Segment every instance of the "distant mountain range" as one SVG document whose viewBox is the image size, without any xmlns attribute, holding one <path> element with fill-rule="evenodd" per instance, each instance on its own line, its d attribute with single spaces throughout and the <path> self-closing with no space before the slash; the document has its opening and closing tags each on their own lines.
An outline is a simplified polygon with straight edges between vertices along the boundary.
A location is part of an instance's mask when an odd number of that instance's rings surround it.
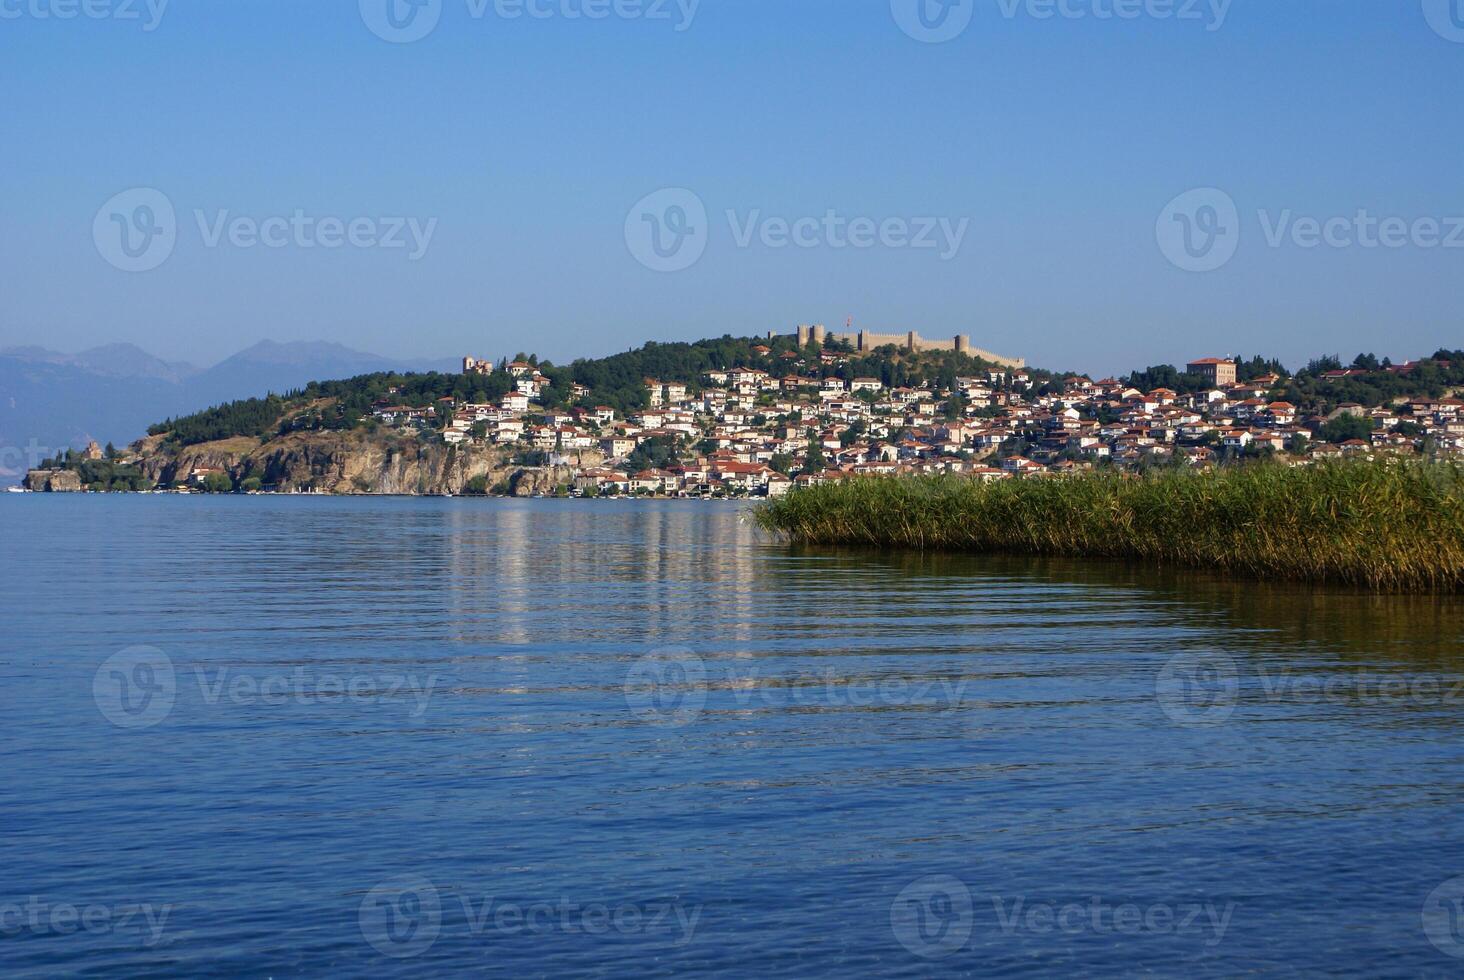
<svg viewBox="0 0 1464 980">
<path fill-rule="evenodd" d="M 200 410 L 219 403 L 302 387 L 310 381 L 347 378 L 381 371 L 456 371 L 459 364 L 451 361 L 399 360 L 357 351 L 338 344 L 323 342 L 278 343 L 266 340 L 204 370 L 188 363 L 164 361 L 131 344 L 113 344 L 69 355 L 37 347 L 0 348 L 0 485 L 18 483 L 36 452 L 47 453 L 93 441 L 121 446 L 145 435 L 147 426 L 163 419 Z"/>
</svg>

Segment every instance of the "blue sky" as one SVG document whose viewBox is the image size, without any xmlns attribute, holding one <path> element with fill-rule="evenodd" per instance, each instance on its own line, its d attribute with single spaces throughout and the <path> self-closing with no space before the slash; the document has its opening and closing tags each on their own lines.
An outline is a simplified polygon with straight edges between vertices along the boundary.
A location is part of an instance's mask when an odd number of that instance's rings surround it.
<svg viewBox="0 0 1464 980">
<path fill-rule="evenodd" d="M 800 321 L 972 337 L 976 345 L 1052 367 L 1104 373 L 1209 354 L 1266 353 L 1294 363 L 1316 353 L 1417 355 L 1464 344 L 1457 299 L 1464 249 L 1443 247 L 1413 222 L 1464 220 L 1464 25 L 1463 0 L 1146 0 L 1132 17 L 1109 17 L 1114 0 L 971 0 L 970 24 L 945 43 L 925 43 L 900 28 L 903 0 L 700 0 L 651 12 L 649 0 L 601 19 L 574 18 L 585 0 L 534 0 L 548 16 L 511 18 L 474 0 L 441 0 L 434 29 L 411 44 L 384 41 L 367 24 L 386 0 L 171 0 L 155 23 L 145 0 L 88 0 L 96 17 L 57 17 L 84 0 L 0 0 L 0 135 L 4 164 L 0 345 L 34 343 L 67 350 L 127 340 L 165 357 L 210 362 L 261 339 L 325 339 L 400 357 L 537 352 L 561 360 L 666 339 L 790 330 Z M 1236 205 L 1235 256 L 1210 272 L 1185 271 L 1161 248 L 1156 227 L 1178 228 L 1168 203 L 1195 188 L 1215 188 Z M 646 268 L 633 242 L 637 202 L 666 187 L 687 189 L 706 210 L 696 263 L 669 273 Z M 99 240 L 137 217 L 135 187 L 158 190 L 175 211 L 174 245 L 155 269 L 124 272 Z M 913 248 L 899 237 L 840 249 L 820 222 L 831 211 L 840 221 L 944 221 L 965 230 L 955 248 Z M 308 228 L 266 248 L 229 223 L 298 215 Z M 1403 244 L 1369 248 L 1353 217 L 1359 212 L 1409 223 Z M 321 219 L 362 222 L 356 244 L 320 248 Z M 820 219 L 804 247 L 780 244 L 776 220 Z M 1306 248 L 1305 219 L 1335 223 L 1329 242 Z M 401 218 L 432 234 L 414 245 Z"/>
</svg>

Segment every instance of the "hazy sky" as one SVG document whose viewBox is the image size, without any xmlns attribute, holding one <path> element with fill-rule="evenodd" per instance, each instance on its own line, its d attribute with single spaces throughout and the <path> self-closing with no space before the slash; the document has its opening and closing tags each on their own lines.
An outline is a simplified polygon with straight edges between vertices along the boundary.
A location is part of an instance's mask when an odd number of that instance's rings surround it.
<svg viewBox="0 0 1464 980">
<path fill-rule="evenodd" d="M 799 321 L 972 337 L 977 345 L 1047 366 L 1100 373 L 1211 354 L 1264 352 L 1294 362 L 1316 353 L 1418 355 L 1464 344 L 1459 302 L 1464 250 L 1464 0 L 969 0 L 948 10 L 915 0 L 383 0 L 171 0 L 0 0 L 1 342 L 69 349 L 127 340 L 165 357 L 210 362 L 261 339 L 324 339 L 399 357 L 537 352 L 558 359 L 623 350 L 642 341 L 791 330 Z"/>
</svg>

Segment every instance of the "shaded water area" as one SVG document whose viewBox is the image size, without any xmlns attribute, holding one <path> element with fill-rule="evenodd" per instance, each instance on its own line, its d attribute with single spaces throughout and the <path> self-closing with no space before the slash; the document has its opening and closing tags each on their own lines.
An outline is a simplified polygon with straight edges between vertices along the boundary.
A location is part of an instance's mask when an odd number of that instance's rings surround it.
<svg viewBox="0 0 1464 980">
<path fill-rule="evenodd" d="M 1444 976 L 1464 966 L 1464 605 L 1449 597 L 1383 597 L 1086 562 L 791 549 L 753 529 L 740 506 L 708 503 L 31 496 L 0 498 L 0 673 L 8 776 L 0 785 L 0 970 L 7 975 L 657 975 L 890 976 L 1286 972 Z"/>
</svg>

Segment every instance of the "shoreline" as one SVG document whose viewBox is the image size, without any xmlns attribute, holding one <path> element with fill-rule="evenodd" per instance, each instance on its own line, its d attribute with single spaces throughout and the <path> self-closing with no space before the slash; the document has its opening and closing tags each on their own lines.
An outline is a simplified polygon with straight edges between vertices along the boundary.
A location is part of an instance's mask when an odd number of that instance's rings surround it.
<svg viewBox="0 0 1464 980">
<path fill-rule="evenodd" d="M 642 495 L 564 495 L 538 494 L 523 496 L 508 494 L 433 494 L 427 493 L 407 494 L 308 492 L 272 492 L 260 491 L 217 493 L 182 490 L 145 490 L 141 491 L 101 490 L 38 491 L 16 487 L 4 489 L 6 494 L 48 497 L 115 496 L 157 496 L 215 498 L 259 497 L 292 499 L 301 498 L 356 499 L 437 499 L 494 501 L 553 500 L 580 502 L 672 502 L 693 501 L 750 504 L 767 503 L 770 498 L 758 496 L 712 496 L 692 495 L 670 496 Z"/>
</svg>

